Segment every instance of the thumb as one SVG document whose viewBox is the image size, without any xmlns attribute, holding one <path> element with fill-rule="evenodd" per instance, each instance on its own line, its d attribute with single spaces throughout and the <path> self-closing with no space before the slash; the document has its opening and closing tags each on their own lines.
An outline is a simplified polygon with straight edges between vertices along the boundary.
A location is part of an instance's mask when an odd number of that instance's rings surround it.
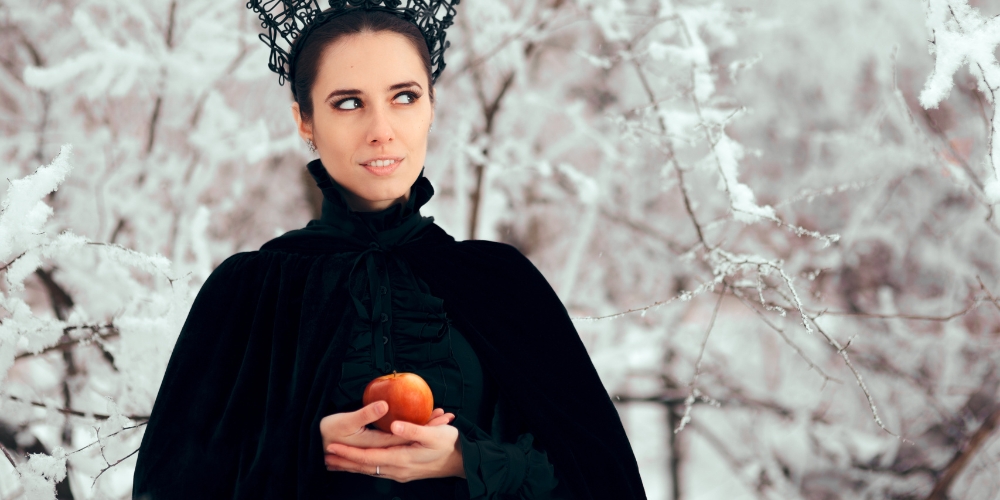
<svg viewBox="0 0 1000 500">
<path fill-rule="evenodd" d="M 358 427 L 362 427 L 379 419 L 387 413 L 388 405 L 385 401 L 380 401 L 373 402 L 357 411 L 356 413 L 359 420 L 357 423 Z"/>
<path fill-rule="evenodd" d="M 393 434 L 421 444 L 425 444 L 430 436 L 429 436 L 427 431 L 428 427 L 418 425 L 407 422 L 401 420 L 397 420 L 391 424 L 391 430 Z"/>
</svg>

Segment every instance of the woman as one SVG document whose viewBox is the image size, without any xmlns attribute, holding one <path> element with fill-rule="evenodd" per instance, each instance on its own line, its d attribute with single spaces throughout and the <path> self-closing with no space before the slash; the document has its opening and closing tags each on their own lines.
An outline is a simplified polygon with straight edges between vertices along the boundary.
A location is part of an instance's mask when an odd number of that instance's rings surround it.
<svg viewBox="0 0 1000 500">
<path fill-rule="evenodd" d="M 418 211 L 434 193 L 423 171 L 429 129 L 434 117 L 432 84 L 443 65 L 443 28 L 430 38 L 414 21 L 413 11 L 393 10 L 400 2 L 363 0 L 317 13 L 278 68 L 291 81 L 295 103 L 291 107 L 301 136 L 320 157 L 307 166 L 324 195 L 321 218 L 269 242 L 258 251 L 235 254 L 220 265 L 203 285 L 177 341 L 140 447 L 133 490 L 133 498 L 170 499 L 220 498 L 249 499 L 645 498 L 635 460 L 617 415 L 559 299 L 531 263 L 512 246 L 483 241 L 457 242 Z M 387 412 L 382 400 L 361 407 L 362 390 L 372 378 L 396 371 L 418 373 L 431 385 L 436 409 L 425 426 L 396 421 L 388 433 L 367 427 Z"/>
</svg>

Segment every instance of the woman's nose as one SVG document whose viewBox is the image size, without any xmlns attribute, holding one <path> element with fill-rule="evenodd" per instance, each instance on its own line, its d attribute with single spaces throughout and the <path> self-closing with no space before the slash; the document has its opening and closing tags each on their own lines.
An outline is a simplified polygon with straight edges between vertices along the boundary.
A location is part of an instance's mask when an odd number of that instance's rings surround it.
<svg viewBox="0 0 1000 500">
<path fill-rule="evenodd" d="M 377 106 L 373 106 L 368 131 L 368 143 L 375 144 L 382 142 L 388 142 L 392 140 L 394 134 L 387 112 L 384 108 Z"/>
</svg>

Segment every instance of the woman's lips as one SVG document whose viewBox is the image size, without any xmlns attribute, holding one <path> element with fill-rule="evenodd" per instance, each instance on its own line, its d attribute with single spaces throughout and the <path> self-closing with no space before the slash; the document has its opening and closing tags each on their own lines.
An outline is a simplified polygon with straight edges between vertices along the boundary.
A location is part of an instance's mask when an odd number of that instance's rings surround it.
<svg viewBox="0 0 1000 500">
<path fill-rule="evenodd" d="M 386 176 L 391 174 L 398 168 L 401 163 L 402 159 L 394 161 L 390 164 L 386 166 L 376 167 L 371 165 L 371 163 L 362 165 L 363 167 L 374 175 L 379 176 Z"/>
</svg>

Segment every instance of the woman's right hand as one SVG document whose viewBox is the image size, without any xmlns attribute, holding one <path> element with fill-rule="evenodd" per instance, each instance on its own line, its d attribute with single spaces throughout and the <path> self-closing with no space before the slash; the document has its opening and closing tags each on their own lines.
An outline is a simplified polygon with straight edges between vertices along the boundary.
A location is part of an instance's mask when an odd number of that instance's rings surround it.
<svg viewBox="0 0 1000 500">
<path fill-rule="evenodd" d="M 368 428 L 367 425 L 378 420 L 388 411 L 388 404 L 384 401 L 376 401 L 356 411 L 331 414 L 323 418 L 320 423 L 320 430 L 323 441 L 324 451 L 332 443 L 339 443 L 361 448 L 382 448 L 399 445 L 404 445 L 411 442 L 400 436 L 384 432 L 380 430 Z M 455 415 L 451 413 L 445 413 L 443 409 L 437 408 L 432 413 L 431 419 L 425 426 L 446 425 L 454 419 Z"/>
</svg>

